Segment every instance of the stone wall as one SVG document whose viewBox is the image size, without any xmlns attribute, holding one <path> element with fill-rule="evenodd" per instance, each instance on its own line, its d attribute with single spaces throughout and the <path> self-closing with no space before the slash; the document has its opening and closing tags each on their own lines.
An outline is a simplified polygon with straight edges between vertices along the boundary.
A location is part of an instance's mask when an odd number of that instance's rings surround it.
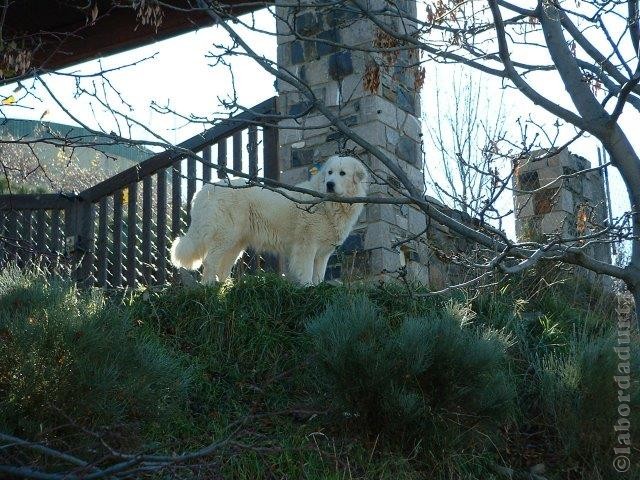
<svg viewBox="0 0 640 480">
<path fill-rule="evenodd" d="M 302 2 L 303 7 L 283 7 L 276 2 L 278 19 L 278 65 L 301 77 L 313 91 L 316 96 L 358 134 L 393 158 L 417 185 L 424 187 L 422 158 L 419 90 L 422 72 L 416 64 L 416 51 L 395 43 L 371 22 L 363 18 L 347 3 L 342 7 L 324 7 Z M 383 182 L 387 180 L 387 171 L 380 161 L 365 152 L 329 125 L 327 118 L 315 111 L 308 112 L 307 99 L 285 82 L 277 81 L 280 112 L 300 117 L 282 121 L 279 126 L 280 156 L 283 166 L 282 181 L 293 184 L 307 179 L 315 163 L 324 161 L 328 156 L 353 149 L 358 155 Z M 419 232 L 420 226 L 410 208 L 391 205 L 369 205 L 365 209 L 353 234 L 330 265 L 328 276 L 374 277 L 398 271 L 407 260 L 413 262 L 419 256 L 415 246 L 405 246 L 405 254 L 389 247 L 394 243 Z M 370 194 L 393 196 L 393 179 L 388 179 L 389 185 L 372 185 Z M 376 53 L 365 50 L 395 46 L 401 48 L 393 53 Z M 415 16 L 415 2 L 401 2 L 396 4 Z M 390 28 L 401 29 L 399 20 L 386 21 Z M 369 3 L 372 10 L 385 4 L 382 0 Z M 416 274 L 426 283 L 426 273 L 416 268 Z M 402 28 L 412 29 L 406 22 Z"/>
<path fill-rule="evenodd" d="M 553 238 L 567 239 L 585 235 L 603 228 L 607 220 L 607 207 L 603 176 L 600 169 L 558 180 L 561 175 L 569 175 L 592 168 L 589 161 L 564 149 L 559 153 L 539 152 L 520 162 L 514 177 L 514 209 L 516 217 L 516 235 L 519 240 L 547 241 Z M 598 244 L 588 248 L 587 253 L 602 261 L 611 262 L 611 251 L 609 245 Z"/>
</svg>

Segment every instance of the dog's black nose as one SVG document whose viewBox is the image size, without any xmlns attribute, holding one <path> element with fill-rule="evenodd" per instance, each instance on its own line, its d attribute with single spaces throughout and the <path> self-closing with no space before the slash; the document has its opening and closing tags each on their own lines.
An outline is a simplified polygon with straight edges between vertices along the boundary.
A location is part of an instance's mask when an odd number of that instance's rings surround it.
<svg viewBox="0 0 640 480">
<path fill-rule="evenodd" d="M 327 192 L 332 193 L 334 192 L 335 188 L 335 183 L 331 181 L 330 181 L 326 183 L 327 191 Z"/>
</svg>

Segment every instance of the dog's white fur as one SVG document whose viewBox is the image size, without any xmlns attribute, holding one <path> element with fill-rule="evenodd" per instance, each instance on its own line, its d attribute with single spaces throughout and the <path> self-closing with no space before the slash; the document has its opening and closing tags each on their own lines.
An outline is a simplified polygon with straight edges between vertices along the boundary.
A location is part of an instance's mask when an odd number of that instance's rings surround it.
<svg viewBox="0 0 640 480">
<path fill-rule="evenodd" d="M 278 192 L 259 187 L 245 187 L 244 179 L 230 182 L 204 186 L 194 197 L 191 210 L 191 224 L 185 236 L 176 238 L 171 249 L 171 260 L 174 265 L 188 269 L 195 269 L 204 264 L 202 280 L 206 283 L 225 280 L 230 274 L 233 265 L 245 249 L 282 254 L 288 257 L 290 274 L 302 285 L 317 284 L 323 281 L 328 260 L 335 248 L 343 243 L 355 224 L 363 208 L 361 203 L 355 204 L 324 202 L 311 206 L 293 201 Z M 366 195 L 368 180 L 367 169 L 354 157 L 336 155 L 329 158 L 315 176 L 296 186 L 323 193 L 330 192 L 332 182 L 334 194 L 349 197 L 361 197 Z M 283 190 L 287 196 L 298 199 L 311 200 L 314 196 Z"/>
</svg>

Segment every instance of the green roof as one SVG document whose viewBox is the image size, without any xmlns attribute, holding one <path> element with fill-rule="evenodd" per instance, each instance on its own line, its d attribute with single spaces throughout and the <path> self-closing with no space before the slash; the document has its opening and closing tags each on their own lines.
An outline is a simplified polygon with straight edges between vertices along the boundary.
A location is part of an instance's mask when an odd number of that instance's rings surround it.
<svg viewBox="0 0 640 480">
<path fill-rule="evenodd" d="M 56 139 L 63 141 L 65 137 L 72 139 L 78 143 L 77 148 L 91 148 L 101 152 L 108 156 L 123 158 L 137 163 L 147 159 L 155 153 L 142 146 L 118 142 L 106 135 L 97 135 L 84 128 L 52 122 L 20 119 L 5 119 L 0 121 L 0 139 L 9 137 L 23 139 L 31 139 L 35 140 L 47 138 Z"/>
</svg>

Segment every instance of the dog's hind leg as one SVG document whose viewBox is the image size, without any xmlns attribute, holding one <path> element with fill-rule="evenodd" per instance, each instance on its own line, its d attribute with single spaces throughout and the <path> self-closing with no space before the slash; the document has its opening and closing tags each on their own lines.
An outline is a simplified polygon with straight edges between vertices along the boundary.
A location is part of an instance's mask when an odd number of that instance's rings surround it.
<svg viewBox="0 0 640 480">
<path fill-rule="evenodd" d="M 242 244 L 221 241 L 214 246 L 210 247 L 203 262 L 203 266 L 202 283 L 211 284 L 217 281 L 221 282 L 227 279 L 230 275 L 232 267 L 243 249 Z"/>
<path fill-rule="evenodd" d="M 218 271 L 218 281 L 224 281 L 230 276 L 232 268 L 245 249 L 244 245 L 236 244 L 228 250 L 221 256 Z"/>
<path fill-rule="evenodd" d="M 207 253 L 203 261 L 202 284 L 213 284 L 218 280 L 219 276 L 219 268 L 221 257 L 224 254 L 219 249 L 215 248 L 211 248 Z"/>
</svg>

